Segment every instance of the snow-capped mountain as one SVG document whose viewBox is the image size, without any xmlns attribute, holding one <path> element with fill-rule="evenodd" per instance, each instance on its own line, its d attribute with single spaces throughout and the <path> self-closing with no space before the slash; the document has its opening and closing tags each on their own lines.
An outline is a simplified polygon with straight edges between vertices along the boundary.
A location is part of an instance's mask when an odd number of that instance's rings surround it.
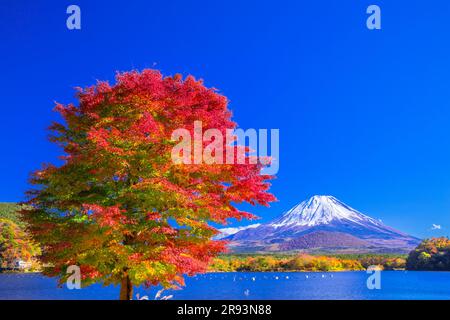
<svg viewBox="0 0 450 320">
<path fill-rule="evenodd" d="M 332 196 L 314 196 L 297 205 L 276 219 L 268 223 L 244 228 L 235 232 L 226 234 L 223 238 L 230 240 L 231 249 L 237 251 L 256 251 L 321 250 L 353 252 L 407 252 L 416 246 L 420 240 L 385 225 L 380 221 L 363 214 L 345 204 Z"/>
<path fill-rule="evenodd" d="M 307 200 L 302 202 L 291 209 L 270 224 L 272 226 L 276 228 L 288 226 L 314 226 L 331 223 L 334 221 L 347 221 L 358 224 L 365 224 L 382 225 L 377 221 L 351 208 L 337 199 L 331 196 L 314 196 Z"/>
</svg>

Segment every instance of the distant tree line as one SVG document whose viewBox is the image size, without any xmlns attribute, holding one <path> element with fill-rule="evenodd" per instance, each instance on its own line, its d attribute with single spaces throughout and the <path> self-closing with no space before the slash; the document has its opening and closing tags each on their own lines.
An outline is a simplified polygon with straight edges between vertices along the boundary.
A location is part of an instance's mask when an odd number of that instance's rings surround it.
<svg viewBox="0 0 450 320">
<path fill-rule="evenodd" d="M 268 271 L 345 271 L 350 270 L 355 271 L 364 270 L 371 265 L 376 265 L 385 270 L 404 269 L 406 262 L 405 258 L 397 256 L 387 255 L 349 255 L 329 256 L 304 254 L 290 255 L 278 255 L 224 255 L 219 257 L 214 260 L 210 267 L 210 271 L 220 271 L 224 272 L 241 271 L 261 272 Z"/>
</svg>

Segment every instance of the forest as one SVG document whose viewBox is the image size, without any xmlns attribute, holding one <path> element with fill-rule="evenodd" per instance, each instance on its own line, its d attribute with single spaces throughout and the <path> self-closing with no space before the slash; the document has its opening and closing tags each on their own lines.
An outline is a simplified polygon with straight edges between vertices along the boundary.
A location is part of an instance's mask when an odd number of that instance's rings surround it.
<svg viewBox="0 0 450 320">
<path fill-rule="evenodd" d="M 438 238 L 433 238 L 424 240 L 415 250 L 411 251 L 408 257 L 406 266 L 408 270 L 433 271 L 450 271 L 450 242 L 449 238 L 445 237 L 440 237 Z"/>
<path fill-rule="evenodd" d="M 21 207 L 13 203 L 0 203 L 0 270 L 5 270 L 26 269 L 30 271 L 39 269 L 39 264 L 37 257 L 40 253 L 40 249 L 38 245 L 33 242 L 25 230 L 25 225 L 19 218 L 17 211 Z"/>
</svg>

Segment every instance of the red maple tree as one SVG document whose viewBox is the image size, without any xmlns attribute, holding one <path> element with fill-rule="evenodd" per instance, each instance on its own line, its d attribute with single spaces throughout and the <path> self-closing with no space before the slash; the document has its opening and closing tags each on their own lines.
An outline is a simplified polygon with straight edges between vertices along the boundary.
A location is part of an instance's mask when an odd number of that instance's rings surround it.
<svg viewBox="0 0 450 320">
<path fill-rule="evenodd" d="M 168 287 L 183 285 L 183 276 L 205 271 L 212 257 L 225 250 L 225 242 L 212 240 L 217 231 L 209 222 L 224 223 L 230 218 L 253 218 L 251 214 L 237 209 L 235 205 L 243 202 L 266 205 L 275 198 L 268 192 L 270 176 L 260 174 L 262 165 L 248 162 L 244 164 L 175 164 L 171 158 L 171 151 L 175 143 L 170 137 L 175 129 L 184 128 L 193 133 L 194 121 L 202 121 L 204 129 L 214 128 L 223 132 L 236 126 L 227 107 L 227 98 L 190 76 L 184 79 L 179 75 L 164 77 L 156 70 L 145 70 L 140 73 L 136 71 L 118 74 L 114 85 L 99 81 L 95 86 L 77 90 L 78 105 L 56 105 L 65 123 L 53 123 L 51 141 L 58 143 L 64 150 L 62 166 L 47 165 L 32 175 L 31 182 L 37 187 L 29 191 L 28 208 L 22 211 L 31 233 L 42 246 L 42 260 L 47 266 L 45 274 L 59 277 L 61 282 L 67 278 L 66 270 L 71 264 L 80 266 L 84 286 L 96 282 L 121 285 L 120 299 L 131 299 L 133 286 L 159 284 Z M 228 148 L 241 148 L 237 146 L 224 146 Z"/>
</svg>

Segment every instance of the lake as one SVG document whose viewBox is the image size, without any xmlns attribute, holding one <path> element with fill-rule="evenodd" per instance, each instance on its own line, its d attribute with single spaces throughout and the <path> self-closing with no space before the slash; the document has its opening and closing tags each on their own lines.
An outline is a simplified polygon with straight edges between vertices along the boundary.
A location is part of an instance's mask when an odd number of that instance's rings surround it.
<svg viewBox="0 0 450 320">
<path fill-rule="evenodd" d="M 375 299 L 450 299 L 450 272 L 383 271 L 381 275 L 381 289 L 368 290 L 366 282 L 369 275 L 364 272 L 304 272 L 238 273 L 234 272 L 226 273 L 210 273 L 186 278 L 186 287 L 181 290 L 166 290 L 163 295 L 173 295 L 173 299 L 297 299 L 301 300 L 322 299 L 356 299 L 360 300 Z M 45 277 L 39 274 L 0 274 L 0 299 L 117 299 L 119 294 L 119 288 L 113 286 L 103 287 L 99 284 L 77 290 L 70 290 L 65 287 L 58 289 L 55 279 Z M 150 299 L 154 298 L 157 288 L 136 288 L 135 292 L 141 296 L 148 295 Z"/>
</svg>

